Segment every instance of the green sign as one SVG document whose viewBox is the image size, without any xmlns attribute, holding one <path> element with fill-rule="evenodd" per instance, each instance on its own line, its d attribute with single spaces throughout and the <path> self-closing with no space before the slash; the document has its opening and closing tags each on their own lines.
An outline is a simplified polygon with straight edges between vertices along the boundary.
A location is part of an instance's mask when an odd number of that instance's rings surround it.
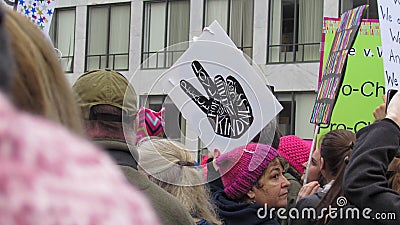
<svg viewBox="0 0 400 225">
<path fill-rule="evenodd" d="M 338 98 L 331 117 L 330 123 L 325 125 L 321 124 L 318 138 L 331 130 L 340 129 L 346 129 L 355 132 L 368 125 L 374 121 L 373 112 L 377 106 L 383 103 L 382 96 L 385 92 L 385 83 L 383 73 L 383 64 L 381 42 L 379 24 L 379 20 L 364 20 L 361 24 L 360 29 L 353 46 L 349 52 L 345 74 L 341 88 L 340 87 Z M 339 23 L 339 19 L 325 18 L 324 21 L 323 42 L 324 42 L 322 69 L 325 64 L 327 58 Z"/>
</svg>

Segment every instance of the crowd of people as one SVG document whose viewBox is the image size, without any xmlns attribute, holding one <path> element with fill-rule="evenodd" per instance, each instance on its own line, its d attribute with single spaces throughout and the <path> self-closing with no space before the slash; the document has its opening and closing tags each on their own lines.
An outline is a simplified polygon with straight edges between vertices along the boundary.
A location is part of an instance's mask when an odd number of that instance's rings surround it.
<svg viewBox="0 0 400 225">
<path fill-rule="evenodd" d="M 294 135 L 282 136 L 276 126 L 268 126 L 247 144 L 222 153 L 217 150 L 205 157 L 202 165 L 195 161 L 189 149 L 165 136 L 164 109 L 158 112 L 142 107 L 138 109 L 137 95 L 132 85 L 124 75 L 109 69 L 88 71 L 80 76 L 71 88 L 64 75 L 54 49 L 37 26 L 21 15 L 11 10 L 0 7 L 0 111 L 0 224 L 49 224 L 97 224 L 234 225 L 300 224 L 396 224 L 400 217 L 400 150 L 400 93 L 395 95 L 387 108 L 383 102 L 373 113 L 377 121 L 356 133 L 345 130 L 332 130 L 321 137 L 314 152 L 310 142 Z M 347 214 L 359 210 L 363 212 L 357 217 Z M 389 212 L 391 217 L 381 217 Z M 336 208 L 334 215 L 329 209 Z M 369 208 L 368 215 L 363 214 Z"/>
</svg>

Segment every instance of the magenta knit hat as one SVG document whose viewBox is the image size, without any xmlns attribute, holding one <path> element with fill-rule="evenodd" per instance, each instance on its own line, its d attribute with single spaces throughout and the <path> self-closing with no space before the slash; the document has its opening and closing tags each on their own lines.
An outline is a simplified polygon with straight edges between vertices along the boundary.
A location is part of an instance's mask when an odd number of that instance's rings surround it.
<svg viewBox="0 0 400 225">
<path fill-rule="evenodd" d="M 164 117 L 165 109 L 163 108 L 158 112 L 156 112 L 150 109 L 143 107 L 141 107 L 138 112 L 137 117 L 138 117 L 138 121 L 136 133 L 136 139 L 138 143 L 142 138 L 147 137 L 163 137 L 164 135 L 164 125 L 165 127 Z"/>
<path fill-rule="evenodd" d="M 262 176 L 263 172 L 268 166 L 270 162 L 278 156 L 278 154 L 276 150 L 270 146 L 262 144 L 252 143 L 245 146 L 241 146 L 221 155 L 216 159 L 216 163 L 222 176 L 222 180 L 224 187 L 224 191 L 228 197 L 234 200 L 242 198 L 256 183 L 258 179 Z"/>
<path fill-rule="evenodd" d="M 294 135 L 287 135 L 289 136 L 284 136 L 280 138 L 280 144 L 279 142 L 278 152 L 282 157 L 286 159 L 291 166 L 300 174 L 304 174 L 304 169 L 302 165 L 303 164 L 308 161 L 308 159 L 311 147 L 311 143 L 310 141 L 306 141 Z"/>
</svg>

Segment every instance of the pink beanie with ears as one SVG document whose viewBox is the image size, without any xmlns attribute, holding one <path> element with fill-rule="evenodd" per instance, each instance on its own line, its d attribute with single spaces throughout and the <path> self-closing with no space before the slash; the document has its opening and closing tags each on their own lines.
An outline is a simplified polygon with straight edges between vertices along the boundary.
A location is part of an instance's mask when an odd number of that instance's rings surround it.
<svg viewBox="0 0 400 225">
<path fill-rule="evenodd" d="M 234 200 L 240 199 L 248 193 L 262 175 L 264 171 L 268 166 L 270 162 L 274 160 L 278 155 L 277 151 L 272 147 L 267 145 L 256 143 L 251 143 L 245 146 L 238 147 L 228 152 L 221 155 L 216 159 L 216 163 L 222 176 L 222 180 L 224 187 L 224 191 L 228 197 Z"/>
<path fill-rule="evenodd" d="M 164 135 L 164 128 L 165 124 L 164 119 L 165 109 L 163 108 L 158 112 L 156 112 L 150 109 L 143 107 L 141 107 L 137 113 L 138 121 L 136 133 L 136 141 L 139 142 L 142 138 L 147 137 L 163 137 Z"/>
<path fill-rule="evenodd" d="M 303 164 L 308 161 L 308 159 L 311 147 L 312 142 L 303 140 L 303 139 L 297 136 L 293 135 L 287 135 L 289 136 L 284 136 L 280 138 L 280 144 L 279 142 L 278 152 L 282 157 L 286 159 L 291 166 L 300 174 L 304 174 L 304 169 L 302 165 Z"/>
</svg>

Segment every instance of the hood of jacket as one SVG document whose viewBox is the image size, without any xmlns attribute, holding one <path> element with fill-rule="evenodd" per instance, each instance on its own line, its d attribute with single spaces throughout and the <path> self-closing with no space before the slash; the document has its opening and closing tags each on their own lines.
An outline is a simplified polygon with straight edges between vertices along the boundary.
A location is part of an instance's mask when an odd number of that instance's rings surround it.
<svg viewBox="0 0 400 225">
<path fill-rule="evenodd" d="M 229 199 L 223 191 L 220 190 L 212 194 L 212 200 L 216 206 L 216 210 L 221 219 L 223 220 L 225 225 L 258 225 L 275 224 L 279 224 L 272 214 L 262 206 L 258 204 L 246 203 L 239 203 L 233 200 Z"/>
<path fill-rule="evenodd" d="M 111 157 L 115 162 L 117 164 L 121 166 L 128 166 L 133 168 L 137 170 L 137 166 L 138 154 L 136 147 L 124 141 L 117 140 L 113 139 L 99 138 L 95 138 L 97 139 L 92 139 L 92 141 L 105 150 Z"/>
</svg>

